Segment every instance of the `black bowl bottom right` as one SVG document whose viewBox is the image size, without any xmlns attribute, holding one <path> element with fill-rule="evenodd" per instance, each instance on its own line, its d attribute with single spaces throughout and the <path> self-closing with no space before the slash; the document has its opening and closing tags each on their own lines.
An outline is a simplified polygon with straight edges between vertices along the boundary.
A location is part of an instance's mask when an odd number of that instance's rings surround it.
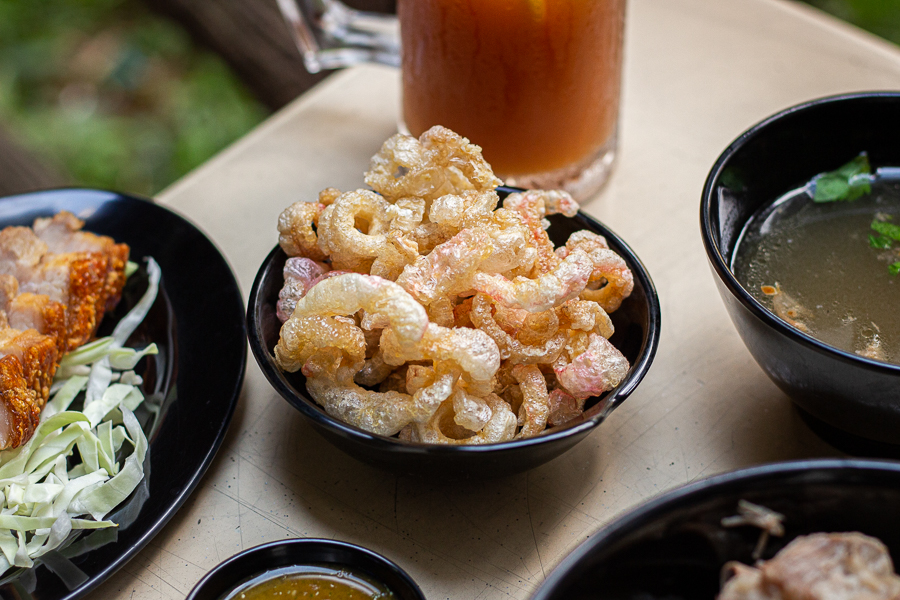
<svg viewBox="0 0 900 600">
<path fill-rule="evenodd" d="M 749 526 L 726 528 L 721 525 L 721 518 L 736 514 L 738 500 L 747 500 L 784 514 L 786 534 L 783 538 L 769 538 L 761 558 L 768 559 L 796 536 L 818 532 L 858 531 L 879 539 L 888 546 L 896 565 L 900 548 L 900 520 L 891 510 L 900 500 L 900 487 L 885 478 L 878 482 L 869 474 L 848 469 L 840 474 L 816 471 L 752 482 L 735 481 L 669 501 L 665 507 L 650 510 L 594 547 L 543 600 L 714 600 L 720 589 L 720 576 L 723 566 L 733 560 L 753 565 L 753 551 L 759 539 L 760 530 Z"/>
<path fill-rule="evenodd" d="M 807 426 L 824 441 L 838 450 L 854 457 L 877 458 L 900 460 L 900 445 L 893 444 L 872 440 L 846 432 L 831 425 L 807 412 L 795 404 L 796 410 Z"/>
</svg>

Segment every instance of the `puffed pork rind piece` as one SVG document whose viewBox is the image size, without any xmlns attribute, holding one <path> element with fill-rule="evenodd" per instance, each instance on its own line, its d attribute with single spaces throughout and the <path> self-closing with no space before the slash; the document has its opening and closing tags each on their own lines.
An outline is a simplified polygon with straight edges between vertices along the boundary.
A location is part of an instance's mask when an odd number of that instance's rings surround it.
<svg viewBox="0 0 900 600">
<path fill-rule="evenodd" d="M 316 261 L 321 261 L 327 259 L 327 254 L 318 247 L 318 239 L 316 230 L 321 212 L 325 209 L 325 205 L 318 202 L 307 202 L 299 201 L 286 208 L 279 217 L 277 228 L 279 232 L 279 244 L 283 251 L 290 257 L 303 257 Z"/>
<path fill-rule="evenodd" d="M 595 333 L 577 332 L 571 336 L 566 348 L 555 361 L 553 367 L 560 386 L 571 395 L 582 402 L 590 397 L 598 396 L 616 387 L 627 375 L 630 366 L 625 356 L 603 336 Z"/>
<path fill-rule="evenodd" d="M 450 437 L 445 431 L 449 421 L 454 421 L 453 403 L 445 401 L 426 423 L 415 423 L 411 438 L 412 440 L 426 443 L 455 445 L 460 444 L 479 445 L 509 441 L 513 439 L 517 423 L 516 417 L 510 409 L 508 404 L 495 394 L 489 394 L 484 400 L 491 412 L 491 416 L 480 431 L 466 437 Z"/>
<path fill-rule="evenodd" d="M 413 347 L 403 346 L 393 327 L 386 329 L 382 335 L 381 342 L 385 362 L 396 366 L 415 361 L 433 361 L 436 366 L 458 372 L 466 381 L 470 390 L 481 396 L 491 391 L 493 377 L 500 367 L 500 356 L 498 348 L 488 335 L 478 329 L 456 328 L 446 328 L 429 322 L 420 342 Z"/>
<path fill-rule="evenodd" d="M 284 324 L 275 355 L 281 369 L 303 371 L 311 395 L 329 414 L 370 431 L 411 441 L 442 443 L 490 443 L 537 435 L 549 425 L 561 425 L 581 416 L 586 399 L 614 388 L 628 372 L 628 361 L 607 340 L 614 331 L 606 309 L 614 310 L 632 289 L 631 273 L 602 237 L 584 231 L 573 235 L 566 246 L 555 248 L 546 232 L 549 214 L 576 215 L 579 206 L 563 191 L 531 191 L 509 195 L 500 207 L 495 187 L 500 184 L 474 144 L 443 127 L 434 127 L 417 139 L 398 134 L 387 141 L 372 162 L 365 181 L 376 190 L 323 191 L 316 204 L 290 206 L 279 220 L 280 245 L 289 256 L 277 311 Z M 372 300 L 376 288 L 383 301 L 376 307 Z M 398 319 L 407 314 L 406 331 Z"/>
<path fill-rule="evenodd" d="M 276 305 L 276 315 L 282 323 L 288 320 L 293 311 L 297 301 L 304 296 L 311 287 L 327 274 L 331 272 L 328 265 L 303 257 L 291 257 L 286 260 L 283 270 L 284 284 L 279 294 L 279 299 Z"/>
<path fill-rule="evenodd" d="M 365 175 L 365 182 L 390 201 L 406 197 L 415 197 L 430 201 L 446 194 L 457 194 L 471 190 L 480 191 L 492 190 L 503 183 L 493 173 L 489 164 L 483 159 L 480 148 L 447 128 L 435 125 L 417 139 L 401 134 L 394 135 L 385 142 L 381 149 L 372 159 L 369 170 Z"/>
<path fill-rule="evenodd" d="M 353 380 L 354 372 L 352 368 L 342 365 L 340 359 L 332 354 L 332 349 L 327 349 L 312 356 L 303 367 L 303 373 L 307 378 L 307 388 L 311 396 L 332 416 L 363 429 L 380 435 L 391 436 L 410 424 L 428 420 L 438 407 L 452 393 L 454 381 L 453 374 L 444 374 L 438 377 L 429 385 L 418 390 L 412 395 L 396 391 L 377 392 L 360 387 Z"/>
<path fill-rule="evenodd" d="M 399 352 L 414 353 L 425 336 L 429 324 L 425 309 L 395 283 L 373 276 L 349 273 L 322 280 L 298 300 L 291 316 L 282 328 L 282 335 L 275 350 L 276 364 L 286 372 L 301 370 L 307 378 L 307 387 L 313 397 L 330 414 L 374 433 L 393 435 L 414 420 L 426 420 L 451 392 L 456 377 L 448 373 L 437 379 L 432 387 L 412 395 L 395 392 L 375 392 L 359 387 L 353 379 L 364 366 L 366 345 L 364 332 L 349 316 L 361 311 L 382 316 Z"/>
<path fill-rule="evenodd" d="M 572 234 L 564 247 L 557 248 L 556 253 L 560 258 L 565 258 L 578 249 L 589 256 L 593 264 L 593 269 L 586 287 L 580 298 L 598 303 L 606 312 L 613 312 L 619 308 L 623 300 L 631 295 L 634 286 L 633 275 L 622 257 L 609 248 L 603 237 L 588 231 L 580 231 Z"/>
<path fill-rule="evenodd" d="M 332 268 L 370 274 L 393 280 L 407 264 L 413 262 L 418 255 L 419 249 L 413 231 L 421 223 L 424 212 L 424 200 L 404 197 L 391 204 L 381 196 L 369 190 L 357 190 L 342 194 L 323 210 L 318 220 L 318 249 L 331 260 Z"/>
</svg>

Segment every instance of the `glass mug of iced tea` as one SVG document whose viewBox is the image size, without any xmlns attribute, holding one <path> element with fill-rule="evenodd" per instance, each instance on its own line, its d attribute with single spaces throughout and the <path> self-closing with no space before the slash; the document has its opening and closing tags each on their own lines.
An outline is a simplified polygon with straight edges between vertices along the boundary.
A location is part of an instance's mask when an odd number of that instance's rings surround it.
<svg viewBox="0 0 900 600">
<path fill-rule="evenodd" d="M 625 0 L 398 0 L 399 44 L 396 23 L 391 17 L 352 10 L 334 0 L 278 0 L 310 71 L 347 66 L 368 60 L 402 67 L 403 128 L 417 136 L 436 123 L 451 128 L 482 147 L 486 159 L 508 184 L 524 187 L 563 188 L 582 199 L 597 191 L 607 178 L 615 156 L 620 90 Z"/>
</svg>

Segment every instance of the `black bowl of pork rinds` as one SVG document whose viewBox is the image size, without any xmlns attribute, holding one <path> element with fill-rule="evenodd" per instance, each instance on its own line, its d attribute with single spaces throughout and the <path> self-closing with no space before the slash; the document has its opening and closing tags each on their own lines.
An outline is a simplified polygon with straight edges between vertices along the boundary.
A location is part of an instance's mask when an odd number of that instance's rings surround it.
<svg viewBox="0 0 900 600">
<path fill-rule="evenodd" d="M 481 149 L 446 128 L 434 127 L 418 139 L 399 134 L 386 141 L 364 178 L 372 190 L 323 190 L 316 202 L 297 202 L 284 211 L 278 221 L 279 243 L 263 262 L 252 288 L 247 316 L 251 348 L 268 381 L 333 444 L 362 461 L 393 471 L 424 474 L 488 476 L 522 471 L 552 459 L 582 440 L 634 390 L 648 369 L 657 348 L 661 311 L 652 281 L 638 258 L 618 236 L 582 212 L 566 192 L 517 190 L 503 187 L 481 156 Z"/>
</svg>

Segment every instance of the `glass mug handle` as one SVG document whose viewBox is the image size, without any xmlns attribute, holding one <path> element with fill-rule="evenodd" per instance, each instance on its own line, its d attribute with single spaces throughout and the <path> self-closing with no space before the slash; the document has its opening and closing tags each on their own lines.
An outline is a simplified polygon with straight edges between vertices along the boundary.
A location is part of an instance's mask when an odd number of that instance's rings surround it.
<svg viewBox="0 0 900 600">
<path fill-rule="evenodd" d="M 395 16 L 354 10 L 337 0 L 276 0 L 303 58 L 306 69 L 311 73 L 317 73 L 322 70 L 347 67 L 365 62 L 375 62 L 392 66 L 400 66 L 400 48 L 399 27 Z"/>
</svg>

